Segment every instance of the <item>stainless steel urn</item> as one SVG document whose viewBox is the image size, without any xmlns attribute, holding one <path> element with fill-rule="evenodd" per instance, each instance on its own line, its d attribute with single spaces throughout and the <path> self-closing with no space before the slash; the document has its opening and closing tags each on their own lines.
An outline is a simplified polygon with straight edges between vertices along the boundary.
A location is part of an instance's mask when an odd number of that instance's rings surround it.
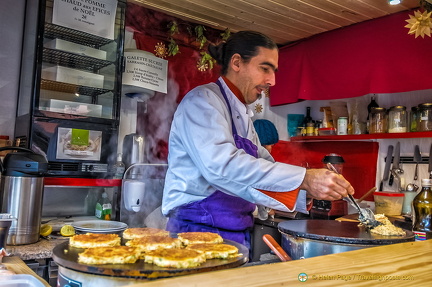
<svg viewBox="0 0 432 287">
<path fill-rule="evenodd" d="M 7 242 L 8 245 L 19 245 L 35 243 L 39 240 L 44 184 L 44 176 L 47 170 L 47 162 L 44 156 L 35 153 L 28 149 L 16 147 L 3 147 L 0 151 L 4 149 L 15 150 L 19 152 L 8 153 L 5 157 L 1 167 L 0 202 L 1 212 L 11 214 L 15 219 L 10 227 Z"/>
</svg>

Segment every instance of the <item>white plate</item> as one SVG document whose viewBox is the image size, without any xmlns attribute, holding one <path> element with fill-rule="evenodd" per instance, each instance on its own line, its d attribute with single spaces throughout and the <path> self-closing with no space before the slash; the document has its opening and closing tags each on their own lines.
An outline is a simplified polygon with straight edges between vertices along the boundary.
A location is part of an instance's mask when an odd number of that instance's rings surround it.
<svg viewBox="0 0 432 287">
<path fill-rule="evenodd" d="M 116 221 L 94 220 L 88 220 L 86 221 L 80 221 L 72 223 L 72 225 L 75 229 L 80 231 L 95 232 L 112 232 L 121 231 L 125 230 L 128 226 L 127 224 L 120 222 Z"/>
</svg>

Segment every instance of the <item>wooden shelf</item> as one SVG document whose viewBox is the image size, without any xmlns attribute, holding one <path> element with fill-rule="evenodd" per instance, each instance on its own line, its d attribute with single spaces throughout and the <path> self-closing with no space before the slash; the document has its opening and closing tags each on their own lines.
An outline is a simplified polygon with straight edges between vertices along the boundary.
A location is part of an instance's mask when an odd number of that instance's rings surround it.
<svg viewBox="0 0 432 287">
<path fill-rule="evenodd" d="M 371 134 L 349 135 L 341 135 L 319 136 L 302 136 L 290 137 L 290 141 L 296 142 L 307 141 L 331 141 L 354 140 L 371 140 L 380 139 L 415 138 L 427 138 L 432 137 L 432 131 L 427 131 L 425 132 L 418 132 L 396 133 L 387 133 Z"/>
</svg>

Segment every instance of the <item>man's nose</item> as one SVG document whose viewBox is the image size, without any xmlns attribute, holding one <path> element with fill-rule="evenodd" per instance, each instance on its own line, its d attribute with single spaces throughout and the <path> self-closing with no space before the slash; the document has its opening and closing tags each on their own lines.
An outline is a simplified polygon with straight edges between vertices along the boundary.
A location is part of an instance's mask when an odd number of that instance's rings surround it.
<svg viewBox="0 0 432 287">
<path fill-rule="evenodd" d="M 274 86 L 276 81 L 275 80 L 275 73 L 272 73 L 271 76 L 270 74 L 266 80 L 266 86 L 267 84 L 270 88 L 270 86 Z"/>
</svg>

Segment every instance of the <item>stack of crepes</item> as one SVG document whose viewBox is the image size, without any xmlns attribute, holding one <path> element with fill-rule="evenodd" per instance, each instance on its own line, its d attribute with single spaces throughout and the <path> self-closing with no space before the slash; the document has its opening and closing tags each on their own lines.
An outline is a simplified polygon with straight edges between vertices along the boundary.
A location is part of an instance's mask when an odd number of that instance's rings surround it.
<svg viewBox="0 0 432 287">
<path fill-rule="evenodd" d="M 135 263 L 138 259 L 143 259 L 146 263 L 150 263 L 162 267 L 185 268 L 198 266 L 208 260 L 234 258 L 240 255 L 238 252 L 238 248 L 232 245 L 223 243 L 223 239 L 219 234 L 208 232 L 187 232 L 177 234 L 177 238 L 170 237 L 170 233 L 164 230 L 153 228 L 128 228 L 123 233 L 123 239 L 127 240 L 124 246 L 121 245 L 121 237 L 116 234 L 97 234 L 91 233 L 76 235 L 70 238 L 70 247 L 82 248 L 86 249 L 78 254 L 78 262 L 85 264 L 116 264 Z"/>
</svg>

